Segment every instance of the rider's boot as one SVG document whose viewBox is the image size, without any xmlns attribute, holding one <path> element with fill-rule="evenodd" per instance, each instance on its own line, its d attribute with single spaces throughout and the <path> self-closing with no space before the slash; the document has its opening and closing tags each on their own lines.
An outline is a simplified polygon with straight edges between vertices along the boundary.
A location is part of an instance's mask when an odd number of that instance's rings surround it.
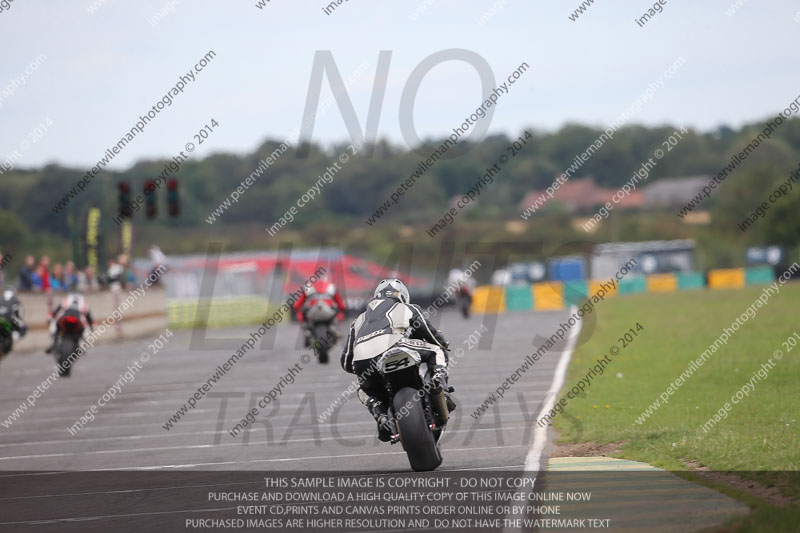
<svg viewBox="0 0 800 533">
<path fill-rule="evenodd" d="M 367 407 L 375 419 L 378 427 L 378 437 L 380 441 L 387 442 L 391 440 L 393 436 L 397 434 L 395 423 L 388 415 L 387 408 L 380 402 L 373 399 L 368 403 Z"/>
</svg>

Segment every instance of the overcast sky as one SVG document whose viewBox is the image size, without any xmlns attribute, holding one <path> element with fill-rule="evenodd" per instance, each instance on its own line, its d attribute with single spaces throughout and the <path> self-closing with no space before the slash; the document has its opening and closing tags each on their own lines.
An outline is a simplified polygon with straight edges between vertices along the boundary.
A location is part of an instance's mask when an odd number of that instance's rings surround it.
<svg viewBox="0 0 800 533">
<path fill-rule="evenodd" d="M 800 24 L 792 19 L 800 9 L 799 0 L 748 1 L 731 17 L 725 13 L 737 0 L 671 1 L 642 28 L 633 20 L 643 14 L 647 3 L 598 0 L 574 22 L 567 17 L 580 1 L 522 2 L 518 0 L 410 0 L 403 2 L 348 0 L 327 16 L 321 0 L 271 0 L 263 10 L 255 7 L 257 0 L 214 2 L 206 0 L 58 0 L 16 0 L 0 14 L 0 160 L 18 150 L 20 167 L 54 162 L 82 168 L 91 166 L 210 49 L 218 55 L 204 70 L 109 166 L 124 169 L 140 158 L 171 157 L 213 116 L 221 125 L 194 154 L 201 157 L 217 151 L 247 153 L 268 138 L 283 139 L 301 124 L 315 50 L 330 50 L 345 79 L 365 63 L 369 66 L 348 90 L 363 129 L 366 120 L 380 49 L 393 51 L 377 136 L 405 144 L 399 126 L 400 96 L 412 70 L 427 56 L 449 48 L 471 49 L 487 61 L 499 83 L 523 61 L 532 67 L 497 105 L 489 132 L 515 134 L 527 127 L 553 131 L 568 121 L 607 126 L 680 56 L 686 61 L 631 121 L 651 125 L 670 123 L 709 129 L 724 123 L 735 126 L 774 114 L 800 94 L 797 53 Z M 467 63 L 451 61 L 434 68 L 424 79 L 416 99 L 414 119 L 421 138 L 445 135 L 482 100 L 478 72 Z M 313 140 L 327 144 L 348 140 L 348 131 L 337 107 L 316 122 Z M 5 89 L 41 53 L 47 57 L 12 95 Z M 37 143 L 24 143 L 30 132 L 49 117 L 53 124 Z M 172 6 L 175 10 L 152 26 L 150 20 L 163 8 Z M 494 6 L 497 12 L 482 25 L 477 20 Z M 325 80 L 321 99 L 331 93 Z M 92 3 L 99 4 L 95 14 L 87 12 Z"/>
</svg>

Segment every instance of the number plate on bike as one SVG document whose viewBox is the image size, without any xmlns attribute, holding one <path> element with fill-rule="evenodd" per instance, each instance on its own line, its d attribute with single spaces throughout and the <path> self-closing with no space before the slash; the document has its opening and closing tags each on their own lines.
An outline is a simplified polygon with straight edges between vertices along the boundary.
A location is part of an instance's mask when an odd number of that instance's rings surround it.
<svg viewBox="0 0 800 533">
<path fill-rule="evenodd" d="M 393 372 L 414 366 L 418 364 L 419 355 L 412 351 L 405 349 L 396 349 L 388 352 L 384 355 L 382 363 L 382 369 L 383 373 L 389 373 Z"/>
</svg>

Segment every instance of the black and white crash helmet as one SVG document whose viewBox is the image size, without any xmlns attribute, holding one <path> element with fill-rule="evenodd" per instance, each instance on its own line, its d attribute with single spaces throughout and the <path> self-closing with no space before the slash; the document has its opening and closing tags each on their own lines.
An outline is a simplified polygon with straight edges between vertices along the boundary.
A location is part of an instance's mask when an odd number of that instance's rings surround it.
<svg viewBox="0 0 800 533">
<path fill-rule="evenodd" d="M 394 278 L 381 280 L 374 291 L 374 298 L 395 298 L 403 303 L 408 304 L 410 300 L 408 288 L 406 286 L 401 280 Z"/>
</svg>

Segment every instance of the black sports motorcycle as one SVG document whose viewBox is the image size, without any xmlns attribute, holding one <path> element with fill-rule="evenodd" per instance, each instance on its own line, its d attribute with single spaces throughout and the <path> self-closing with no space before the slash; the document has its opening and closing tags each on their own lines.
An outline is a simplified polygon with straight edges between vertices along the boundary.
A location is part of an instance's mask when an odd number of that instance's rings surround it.
<svg viewBox="0 0 800 533">
<path fill-rule="evenodd" d="M 392 436 L 391 443 L 401 442 L 413 471 L 430 471 L 435 469 L 442 463 L 442 457 L 438 442 L 447 424 L 449 413 L 446 401 L 445 392 L 433 377 L 433 369 L 423 359 L 418 350 L 424 348 L 425 343 L 412 339 L 404 339 L 378 357 L 377 368 L 392 399 L 388 415 L 395 423 L 397 434 Z"/>
<path fill-rule="evenodd" d="M 72 355 L 78 348 L 79 343 L 84 333 L 85 327 L 80 317 L 70 313 L 66 313 L 58 319 L 58 329 L 57 338 L 55 344 L 55 353 L 58 366 L 58 371 L 60 376 L 68 377 L 77 355 Z"/>
<path fill-rule="evenodd" d="M 19 336 L 25 335 L 27 328 L 22 319 L 24 312 L 22 305 L 17 298 L 13 290 L 8 289 L 0 293 L 0 359 L 12 351 L 15 338 L 14 332 L 18 332 Z"/>
<path fill-rule="evenodd" d="M 309 342 L 317 355 L 319 362 L 325 364 L 329 362 L 329 352 L 335 344 L 338 338 L 338 334 L 334 326 L 337 313 L 333 299 L 327 298 L 315 298 L 309 307 L 305 310 L 304 314 L 309 332 Z"/>
</svg>

